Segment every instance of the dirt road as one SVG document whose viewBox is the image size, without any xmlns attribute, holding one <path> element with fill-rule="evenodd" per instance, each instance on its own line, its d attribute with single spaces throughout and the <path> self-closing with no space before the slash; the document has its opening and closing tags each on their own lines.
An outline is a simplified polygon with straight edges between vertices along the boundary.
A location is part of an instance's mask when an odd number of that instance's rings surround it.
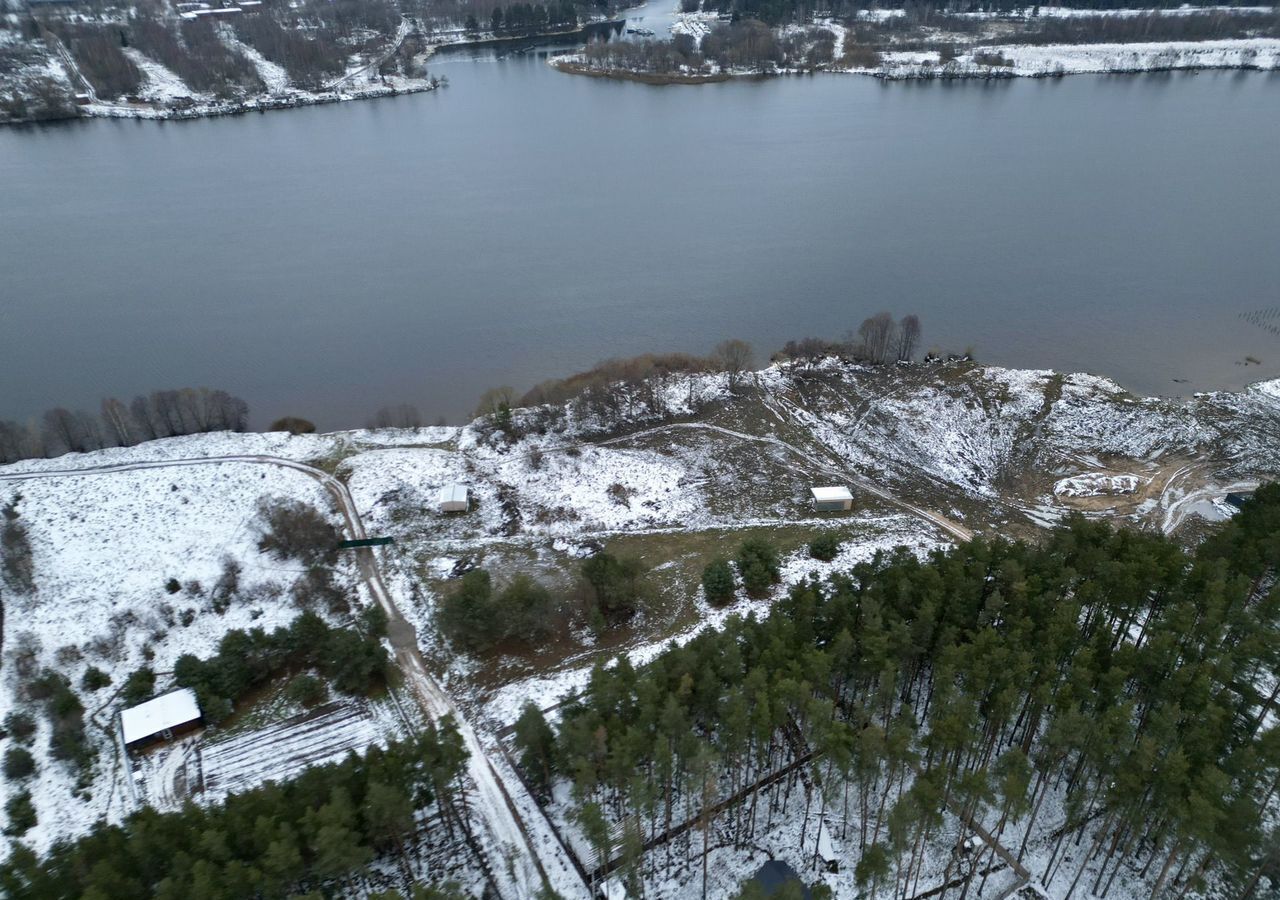
<svg viewBox="0 0 1280 900">
<path fill-rule="evenodd" d="M 404 617 L 386 586 L 372 548 L 357 550 L 358 568 L 371 596 L 388 616 L 388 638 L 407 687 L 426 714 L 434 721 L 447 715 L 452 716 L 469 752 L 469 772 L 477 790 L 469 797 L 485 831 L 481 838 L 491 856 L 490 863 L 500 894 L 509 900 L 534 897 L 546 884 L 564 898 L 585 898 L 591 895 L 570 861 L 566 850 L 540 815 L 521 815 L 520 811 L 538 808 L 517 779 L 500 777 L 471 724 L 426 669 L 420 654 L 415 629 Z M 350 539 L 368 537 L 352 496 L 344 483 L 321 469 L 291 460 L 261 455 L 233 455 L 118 464 L 90 467 L 0 474 L 0 481 L 102 476 L 140 470 L 230 464 L 269 465 L 295 470 L 320 483 L 330 493 L 343 517 Z"/>
</svg>

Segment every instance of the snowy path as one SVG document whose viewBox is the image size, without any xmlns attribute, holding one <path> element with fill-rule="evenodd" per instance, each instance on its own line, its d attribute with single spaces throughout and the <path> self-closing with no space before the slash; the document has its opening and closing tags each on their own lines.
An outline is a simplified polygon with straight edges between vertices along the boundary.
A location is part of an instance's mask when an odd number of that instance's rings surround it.
<svg viewBox="0 0 1280 900">
<path fill-rule="evenodd" d="M 219 37 L 226 46 L 243 54 L 255 67 L 259 76 L 270 94 L 284 94 L 290 89 L 290 81 L 287 71 L 281 66 L 267 59 L 254 47 L 239 40 L 230 26 L 224 23 L 219 31 Z"/>
<path fill-rule="evenodd" d="M 387 50 L 381 54 L 371 59 L 362 66 L 348 72 L 323 86 L 327 90 L 334 90 L 375 66 L 379 66 L 387 59 L 398 50 L 412 30 L 412 26 L 409 19 L 402 18 L 393 41 Z"/>
<path fill-rule="evenodd" d="M 41 35 L 47 43 L 54 47 L 65 68 L 70 81 L 79 83 L 90 100 L 97 102 L 98 98 L 94 87 L 84 75 L 62 41 L 50 32 L 45 31 Z"/>
<path fill-rule="evenodd" d="M 384 727 L 366 708 L 352 704 L 334 703 L 315 712 L 293 717 L 266 727 L 206 744 L 200 749 L 206 796 L 218 799 L 256 787 L 268 781 L 280 781 L 299 776 L 304 769 L 342 760 L 350 752 L 361 753 L 372 744 L 385 745 L 388 736 Z"/>
<path fill-rule="evenodd" d="M 418 647 L 415 630 L 402 615 L 384 582 L 371 548 L 356 551 L 360 572 L 371 595 L 388 616 L 388 635 L 397 663 L 420 706 L 434 720 L 451 715 L 469 751 L 469 772 L 478 790 L 471 799 L 482 818 L 490 851 L 494 854 L 490 867 L 502 896 L 513 899 L 536 896 L 545 883 L 565 899 L 590 897 L 590 892 L 573 867 L 567 853 L 544 818 L 532 816 L 523 821 L 516 807 L 537 808 L 517 778 L 501 779 L 467 719 L 426 670 Z M 347 485 L 325 471 L 300 462 L 263 455 L 230 455 L 127 463 L 83 468 L 0 474 L 0 481 L 99 476 L 138 470 L 226 464 L 272 465 L 298 471 L 322 484 L 335 499 L 353 540 L 368 537 Z"/>
<path fill-rule="evenodd" d="M 841 478 L 847 478 L 857 487 L 932 523 L 963 542 L 973 539 L 973 532 L 943 515 L 909 503 L 844 466 L 822 459 L 776 437 L 751 435 L 719 426 L 702 423 L 671 423 L 609 440 L 598 442 L 601 446 L 635 439 L 675 429 L 698 429 L 714 431 L 739 440 L 771 444 L 786 450 L 808 462 L 820 470 Z"/>
</svg>

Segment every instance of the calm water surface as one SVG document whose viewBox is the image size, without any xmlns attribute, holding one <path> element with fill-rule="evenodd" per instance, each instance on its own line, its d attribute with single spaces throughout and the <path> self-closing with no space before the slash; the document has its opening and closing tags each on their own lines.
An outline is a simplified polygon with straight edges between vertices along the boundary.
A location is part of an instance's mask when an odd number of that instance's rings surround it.
<svg viewBox="0 0 1280 900">
<path fill-rule="evenodd" d="M 880 309 L 920 314 L 927 345 L 973 350 L 985 362 L 1103 372 L 1138 392 L 1179 394 L 1280 375 L 1280 339 L 1240 319 L 1241 312 L 1280 306 L 1280 76 L 1233 73 L 903 86 L 841 75 L 663 89 L 560 75 L 531 53 L 504 58 L 447 55 L 432 65 L 453 83 L 435 94 L 178 124 L 102 120 L 0 134 L 0 417 L 26 418 L 53 404 L 95 407 L 99 398 L 188 383 L 223 387 L 249 399 L 259 425 L 282 413 L 306 415 L 325 428 L 359 425 L 381 404 L 410 402 L 428 417 L 464 418 L 483 388 L 505 382 L 521 388 L 608 357 L 657 350 L 705 351 L 724 336 L 744 336 L 766 352 L 805 334 L 837 338 Z"/>
</svg>

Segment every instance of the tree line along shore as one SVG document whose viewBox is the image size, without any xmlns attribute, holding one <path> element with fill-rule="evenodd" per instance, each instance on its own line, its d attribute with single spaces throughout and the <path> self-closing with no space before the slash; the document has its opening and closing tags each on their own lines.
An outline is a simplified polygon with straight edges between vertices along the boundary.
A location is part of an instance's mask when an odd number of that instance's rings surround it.
<svg viewBox="0 0 1280 900">
<path fill-rule="evenodd" d="M 729 77 L 791 74 L 821 71 L 857 73 L 892 79 L 1052 76 L 1083 72 L 1118 72 L 1214 68 L 1273 69 L 1280 65 L 1280 15 L 1269 7 L 1168 8 L 1135 4 L 1123 10 L 1086 3 L 1048 7 L 999 4 L 907 4 L 868 10 L 849 3 L 816 12 L 807 4 L 689 1 L 668 39 L 598 42 L 553 61 L 561 71 L 626 78 L 653 83 L 700 83 Z"/>
<path fill-rule="evenodd" d="M 0 419 L 0 465 L 35 458 L 52 458 L 71 452 L 88 452 L 113 447 L 129 447 L 154 439 L 222 431 L 243 432 L 249 429 L 249 406 L 244 400 L 220 389 L 187 387 L 140 394 L 127 403 L 115 397 L 104 397 L 97 413 L 54 406 L 29 423 Z M 475 411 L 478 418 L 497 414 L 509 425 L 513 407 L 558 404 L 588 394 L 607 393 L 616 385 L 637 385 L 660 373 L 724 371 L 735 378 L 754 364 L 755 350 L 747 341 L 727 338 L 705 356 L 678 353 L 642 355 L 634 358 L 605 360 L 589 370 L 563 378 L 546 380 L 520 395 L 511 387 L 500 387 L 484 392 Z M 910 313 L 897 321 L 886 311 L 865 319 L 841 341 L 807 338 L 787 342 L 774 358 L 815 359 L 825 355 L 836 355 L 877 365 L 911 360 L 920 346 L 922 327 L 918 317 Z M 380 406 L 365 424 L 369 429 L 422 427 L 427 422 L 414 404 L 403 403 Z M 272 421 L 267 430 L 313 434 L 316 425 L 300 416 L 283 416 Z"/>
<path fill-rule="evenodd" d="M 301 0 L 287 4 L 276 0 L 181 0 L 148 0 L 137 5 L 111 2 L 17 3 L 0 13 L 0 122 L 33 122 L 89 115 L 177 118 L 268 109 L 428 90 L 444 84 L 426 69 L 432 51 L 443 45 L 521 38 L 532 35 L 572 33 L 585 24 L 610 18 L 618 9 L 612 0 L 556 0 L 527 3 L 445 3 L 440 0 Z"/>
</svg>

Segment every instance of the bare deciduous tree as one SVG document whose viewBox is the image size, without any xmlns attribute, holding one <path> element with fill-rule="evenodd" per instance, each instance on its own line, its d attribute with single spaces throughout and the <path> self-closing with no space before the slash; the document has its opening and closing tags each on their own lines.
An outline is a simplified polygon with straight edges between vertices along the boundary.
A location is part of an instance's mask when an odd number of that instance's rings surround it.
<svg viewBox="0 0 1280 900">
<path fill-rule="evenodd" d="M 750 366 L 753 355 L 753 348 L 748 342 L 738 339 L 728 339 L 717 345 L 712 355 L 712 359 L 716 367 L 727 373 L 729 389 L 734 390 L 741 374 Z"/>
<path fill-rule="evenodd" d="M 894 327 L 893 319 L 888 312 L 882 312 L 865 320 L 859 328 L 858 334 L 862 341 L 862 352 L 871 363 L 881 364 L 886 361 L 889 349 L 892 343 Z"/>
<path fill-rule="evenodd" d="M 47 411 L 42 418 L 42 439 L 45 455 L 51 457 L 58 456 L 76 449 L 79 444 L 79 428 L 75 414 L 64 408 L 58 407 Z"/>
<path fill-rule="evenodd" d="M 11 463 L 37 455 L 37 451 L 34 446 L 35 442 L 29 429 L 25 426 L 19 423 L 11 421 L 0 421 L 0 463 Z"/>
<path fill-rule="evenodd" d="M 418 411 L 414 406 L 406 404 L 381 407 L 369 421 L 368 427 L 372 429 L 387 428 L 419 428 L 422 424 L 422 420 Z"/>
<path fill-rule="evenodd" d="M 101 449 L 105 446 L 100 422 L 96 416 L 84 411 L 76 411 L 75 416 L 76 425 L 78 430 L 78 447 L 74 448 L 82 452 L 86 452 Z"/>
<path fill-rule="evenodd" d="M 914 314 L 908 314 L 902 318 L 899 324 L 897 338 L 897 360 L 902 361 L 909 361 L 913 356 L 921 334 L 921 328 L 919 318 Z"/>
<path fill-rule="evenodd" d="M 481 397 L 476 410 L 476 416 L 498 415 L 510 410 L 514 404 L 515 400 L 514 389 L 508 386 L 502 386 L 488 389 Z"/>
<path fill-rule="evenodd" d="M 241 432 L 247 430 L 249 413 L 247 402 L 222 390 L 199 389 L 206 395 L 206 404 L 210 412 L 211 430 L 226 430 Z"/>
<path fill-rule="evenodd" d="M 162 430 L 149 399 L 143 395 L 138 395 L 130 402 L 130 409 L 135 426 L 138 430 L 139 441 L 143 441 L 156 439 L 162 436 Z"/>
<path fill-rule="evenodd" d="M 330 564 L 336 559 L 338 542 L 342 539 L 342 532 L 321 512 L 313 506 L 293 499 L 264 497 L 260 499 L 258 507 L 260 535 L 258 543 L 259 551 L 270 554 L 279 559 L 297 559 L 309 565 L 324 563 Z"/>
<path fill-rule="evenodd" d="M 123 402 L 115 398 L 103 398 L 101 406 L 101 419 L 105 438 L 107 442 L 117 446 L 132 446 L 137 443 L 136 435 L 137 427 L 133 420 L 133 416 Z"/>
<path fill-rule="evenodd" d="M 153 416 L 157 426 L 157 437 L 166 437 L 180 435 L 188 433 L 182 418 L 179 400 L 179 392 L 175 390 L 164 390 L 153 392 L 150 397 L 150 404 L 153 411 Z"/>
</svg>

